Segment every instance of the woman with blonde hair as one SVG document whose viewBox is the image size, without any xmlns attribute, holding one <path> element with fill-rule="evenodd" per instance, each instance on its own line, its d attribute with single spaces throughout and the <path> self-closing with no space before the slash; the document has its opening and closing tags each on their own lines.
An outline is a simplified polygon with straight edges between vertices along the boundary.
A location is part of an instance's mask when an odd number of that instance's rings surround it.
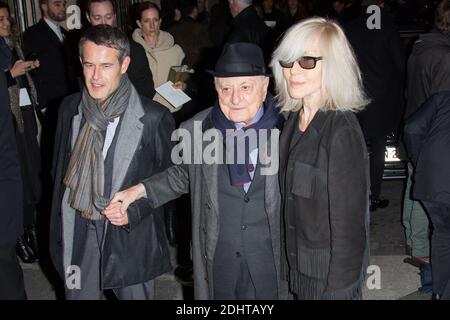
<svg viewBox="0 0 450 320">
<path fill-rule="evenodd" d="M 363 109 L 368 102 L 363 91 L 360 72 L 353 52 L 342 30 L 335 22 L 322 18 L 310 18 L 295 25 L 288 30 L 274 54 L 271 64 L 276 84 L 277 98 L 283 111 L 289 112 L 289 116 L 280 138 L 280 182 L 283 198 L 283 224 L 282 241 L 284 245 L 282 263 L 285 278 L 289 281 L 290 289 L 297 299 L 362 299 L 362 282 L 368 259 L 369 160 L 363 136 L 354 113 Z"/>
</svg>

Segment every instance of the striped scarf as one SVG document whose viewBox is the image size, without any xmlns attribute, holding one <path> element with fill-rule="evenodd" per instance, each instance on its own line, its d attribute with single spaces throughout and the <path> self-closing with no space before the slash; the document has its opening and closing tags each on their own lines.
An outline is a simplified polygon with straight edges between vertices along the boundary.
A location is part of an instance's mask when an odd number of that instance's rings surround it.
<svg viewBox="0 0 450 320">
<path fill-rule="evenodd" d="M 101 212 L 108 204 L 110 199 L 104 198 L 104 160 L 102 152 L 105 138 L 103 133 L 106 131 L 109 123 L 114 121 L 114 118 L 119 117 L 126 109 L 128 105 L 131 93 L 131 85 L 127 75 L 124 74 L 118 87 L 114 93 L 102 103 L 100 103 L 91 97 L 85 87 L 83 91 L 80 105 L 82 114 L 86 121 L 79 133 L 74 147 L 64 181 L 66 187 L 70 189 L 69 200 L 69 205 L 81 213 L 84 218 L 92 220 L 99 220 L 103 218 Z"/>
</svg>

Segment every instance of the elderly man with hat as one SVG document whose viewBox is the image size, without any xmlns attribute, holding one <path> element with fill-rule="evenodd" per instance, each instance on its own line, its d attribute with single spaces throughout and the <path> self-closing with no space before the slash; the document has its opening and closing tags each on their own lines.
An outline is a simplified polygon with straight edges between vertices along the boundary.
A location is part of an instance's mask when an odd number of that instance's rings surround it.
<svg viewBox="0 0 450 320">
<path fill-rule="evenodd" d="M 170 167 L 162 173 L 155 175 L 128 189 L 115 194 L 106 212 L 117 210 L 124 212 L 130 203 L 145 196 L 156 208 L 186 193 L 190 193 L 192 206 L 192 250 L 194 270 L 194 293 L 196 299 L 285 299 L 287 285 L 279 281 L 280 241 L 280 199 L 277 170 L 266 170 L 267 156 L 278 162 L 278 129 L 283 121 L 272 97 L 267 91 L 269 79 L 265 69 L 262 51 L 258 46 L 248 43 L 235 43 L 226 45 L 216 65 L 215 70 L 210 72 L 214 77 L 218 100 L 216 105 L 201 112 L 181 125 L 180 131 L 183 136 L 183 145 L 196 153 L 193 158 L 185 155 L 190 150 L 182 149 L 185 161 Z M 224 152 L 215 159 L 223 160 L 212 163 L 206 159 L 192 161 L 196 156 L 208 154 L 206 146 L 217 139 Z M 258 137 L 253 145 L 249 140 L 239 140 L 236 136 L 254 131 Z M 172 160 L 176 163 L 177 152 L 172 150 Z M 244 152 L 244 159 L 237 159 L 235 155 Z M 203 139 L 197 139 L 199 129 Z"/>
</svg>

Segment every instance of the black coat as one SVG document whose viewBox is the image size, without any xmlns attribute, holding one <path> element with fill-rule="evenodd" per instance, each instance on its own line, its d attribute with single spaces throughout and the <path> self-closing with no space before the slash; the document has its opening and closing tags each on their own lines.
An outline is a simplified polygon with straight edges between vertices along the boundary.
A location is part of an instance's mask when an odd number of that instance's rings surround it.
<svg viewBox="0 0 450 320">
<path fill-rule="evenodd" d="M 415 43 L 408 61 L 408 96 L 407 105 L 405 113 L 405 119 L 415 113 L 425 101 L 432 95 L 438 92 L 450 89 L 450 35 L 442 33 L 437 30 L 433 30 L 432 32 L 419 36 L 419 38 Z"/>
<path fill-rule="evenodd" d="M 142 46 L 131 39 L 129 39 L 130 43 L 130 55 L 131 61 L 127 71 L 130 80 L 140 95 L 144 96 L 149 99 L 153 99 L 156 92 L 154 86 L 153 76 L 151 71 L 145 51 Z"/>
<path fill-rule="evenodd" d="M 227 42 L 248 42 L 256 44 L 261 47 L 264 53 L 266 59 L 266 63 L 269 63 L 270 52 L 272 45 L 269 38 L 270 30 L 265 24 L 263 20 L 259 17 L 256 10 L 253 6 L 249 6 L 240 13 L 234 18 L 232 31 L 227 40 Z"/>
<path fill-rule="evenodd" d="M 403 108 L 402 101 L 405 66 L 404 54 L 399 34 L 392 19 L 388 14 L 381 10 L 381 28 L 371 30 L 366 25 L 370 16 L 363 7 L 357 16 L 343 23 L 344 30 L 355 52 L 362 75 L 364 86 L 368 96 L 372 100 L 365 110 L 357 114 L 364 134 L 374 137 L 388 134 L 397 129 Z"/>
<path fill-rule="evenodd" d="M 53 102 L 60 100 L 71 93 L 78 91 L 74 69 L 73 53 L 70 52 L 69 38 L 69 33 L 62 29 L 65 39 L 63 43 L 60 42 L 58 37 L 42 18 L 38 23 L 32 26 L 25 31 L 23 35 L 24 54 L 26 59 L 32 54 L 40 61 L 40 67 L 33 70 L 32 75 L 37 91 L 40 107 L 44 108 Z"/>
<path fill-rule="evenodd" d="M 4 73 L 0 71 L 0 202 L 2 206 L 0 210 L 0 245 L 15 243 L 16 239 L 21 235 L 23 230 L 22 223 L 23 218 L 22 209 L 22 184 L 20 167 L 12 116 L 9 106 L 9 94 L 7 90 L 6 81 Z"/>
<path fill-rule="evenodd" d="M 151 280 L 157 276 L 170 270 L 169 254 L 164 226 L 163 208 L 152 209 L 148 200 L 140 199 L 128 208 L 129 227 L 119 227 L 109 224 L 105 237 L 101 263 L 103 288 L 114 288 L 127 286 Z M 135 153 L 132 157 L 122 184 L 120 190 L 125 189 L 138 183 L 145 178 L 162 171 L 171 164 L 170 155 L 171 145 L 170 136 L 174 128 L 174 121 L 167 109 L 141 95 L 141 100 L 144 111 L 144 115 L 138 121 L 136 125 L 142 125 L 142 134 Z M 53 173 L 55 184 L 52 205 L 50 233 L 50 251 L 52 260 L 59 273 L 63 278 L 63 261 L 61 204 L 65 189 L 63 183 L 71 153 L 72 120 L 78 113 L 78 106 L 82 95 L 76 94 L 65 98 L 61 104 L 56 135 Z M 123 120 L 119 132 L 125 131 Z"/>
<path fill-rule="evenodd" d="M 413 197 L 420 200 L 429 201 L 436 201 L 450 205 L 450 97 L 450 91 L 444 91 L 430 97 L 414 115 L 407 119 L 404 131 L 404 141 L 409 155 L 415 167 L 415 171 L 413 191 Z"/>
<path fill-rule="evenodd" d="M 289 278 L 291 290 L 297 293 L 299 299 L 354 299 L 358 297 L 364 266 L 367 262 L 368 238 L 369 164 L 364 138 L 355 116 L 348 112 L 324 112 L 318 111 L 298 142 L 291 146 L 291 138 L 294 130 L 298 130 L 298 113 L 291 113 L 285 125 L 280 138 L 280 184 L 283 200 L 283 224 L 282 243 L 286 249 L 282 262 L 285 266 L 285 275 Z"/>
</svg>

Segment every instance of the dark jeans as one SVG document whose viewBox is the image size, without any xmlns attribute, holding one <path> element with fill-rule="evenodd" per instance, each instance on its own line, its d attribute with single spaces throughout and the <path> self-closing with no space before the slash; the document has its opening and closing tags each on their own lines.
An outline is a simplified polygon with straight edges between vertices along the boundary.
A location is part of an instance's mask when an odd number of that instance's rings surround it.
<svg viewBox="0 0 450 320">
<path fill-rule="evenodd" d="M 431 242 L 431 260 L 433 283 L 433 292 L 440 295 L 441 299 L 450 300 L 450 206 L 442 203 L 423 201 L 424 205 L 432 223 L 433 227 Z"/>
<path fill-rule="evenodd" d="M 386 136 L 379 136 L 375 137 L 365 136 L 366 143 L 368 148 L 370 159 L 370 163 L 371 199 L 376 199 L 380 198 L 381 184 L 383 176 L 385 156 L 385 152 Z"/>
<path fill-rule="evenodd" d="M 16 255 L 16 242 L 14 241 L 9 244 L 1 244 L 0 247 L 0 300 L 23 300 L 27 299 L 24 286 L 23 273 Z"/>
</svg>

